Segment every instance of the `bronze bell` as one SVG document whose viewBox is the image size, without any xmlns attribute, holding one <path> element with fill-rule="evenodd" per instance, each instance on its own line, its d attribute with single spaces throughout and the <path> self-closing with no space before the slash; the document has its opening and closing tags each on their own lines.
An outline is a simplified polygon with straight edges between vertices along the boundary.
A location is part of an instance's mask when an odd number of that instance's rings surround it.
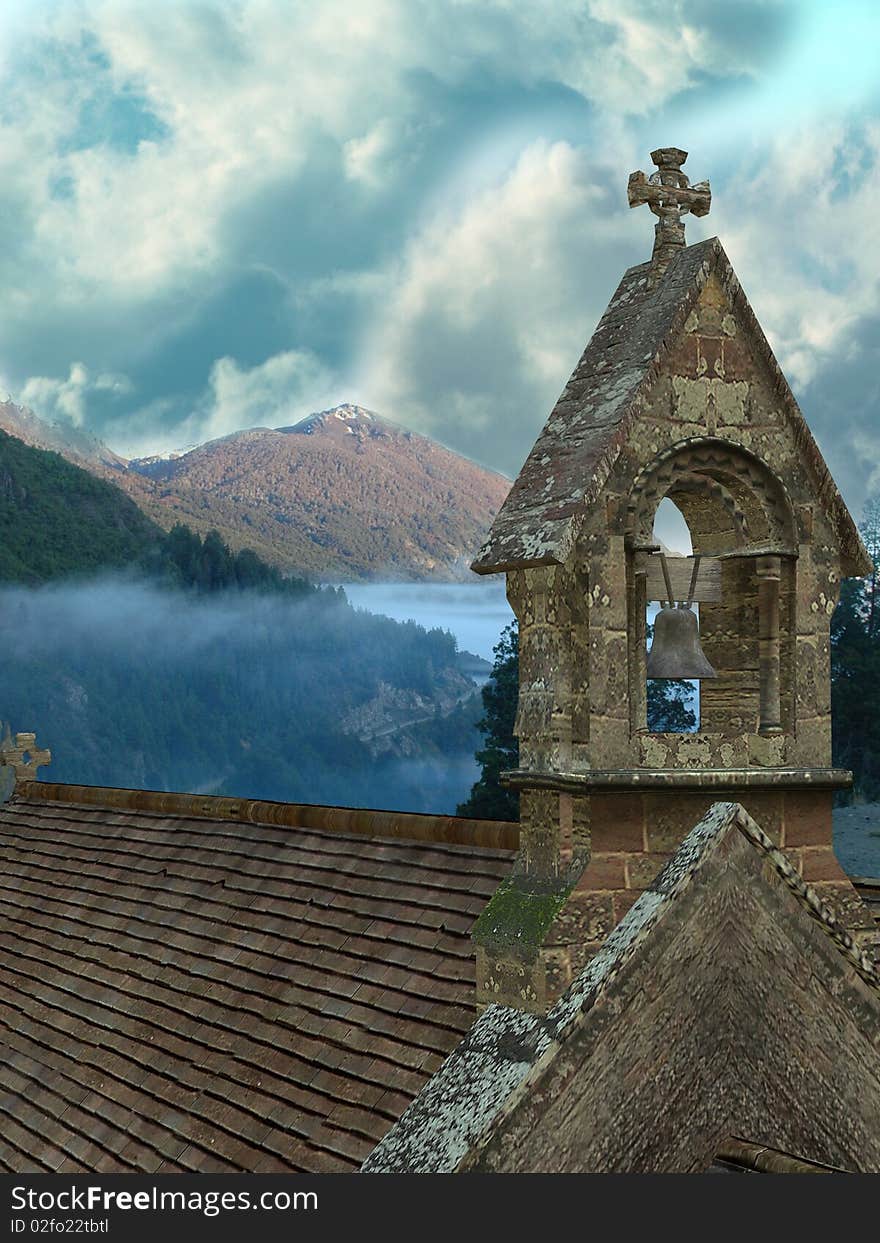
<svg viewBox="0 0 880 1243">
<path fill-rule="evenodd" d="M 647 677 L 651 679 L 700 679 L 717 677 L 716 672 L 705 656 L 700 645 L 698 618 L 690 606 L 663 606 L 655 617 L 653 640 L 647 659 Z"/>
<path fill-rule="evenodd" d="M 701 557 L 696 555 L 686 604 L 675 604 L 669 569 L 665 556 L 661 551 L 660 560 L 666 587 L 668 603 L 663 605 L 655 618 L 653 640 L 647 659 L 646 673 L 649 679 L 700 679 L 717 677 L 716 672 L 705 656 L 700 645 L 698 619 L 691 607 L 697 584 Z"/>
</svg>

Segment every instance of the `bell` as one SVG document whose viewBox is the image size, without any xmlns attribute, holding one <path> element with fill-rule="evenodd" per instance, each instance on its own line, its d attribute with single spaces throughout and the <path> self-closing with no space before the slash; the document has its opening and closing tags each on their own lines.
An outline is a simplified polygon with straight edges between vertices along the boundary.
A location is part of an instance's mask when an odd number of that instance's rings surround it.
<svg viewBox="0 0 880 1243">
<path fill-rule="evenodd" d="M 700 679 L 717 677 L 716 672 L 705 656 L 700 645 L 698 618 L 691 608 L 686 606 L 663 606 L 654 619 L 653 642 L 647 658 L 646 676 L 651 679 Z"/>
</svg>

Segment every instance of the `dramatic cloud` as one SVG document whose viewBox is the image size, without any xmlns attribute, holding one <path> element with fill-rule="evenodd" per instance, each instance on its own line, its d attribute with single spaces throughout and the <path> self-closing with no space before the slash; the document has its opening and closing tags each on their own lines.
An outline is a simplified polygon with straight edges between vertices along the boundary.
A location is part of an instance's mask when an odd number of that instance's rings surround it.
<svg viewBox="0 0 880 1243">
<path fill-rule="evenodd" d="M 731 203 L 724 209 L 725 225 L 720 234 L 833 472 L 856 505 L 867 488 L 877 488 L 880 462 L 880 426 L 877 402 L 877 324 L 880 317 L 879 244 L 874 223 L 880 186 L 880 122 L 863 119 L 857 122 L 815 121 L 749 153 L 738 169 L 738 178 L 756 204 L 773 202 L 773 211 L 750 212 Z M 817 151 L 822 153 L 821 176 L 816 167 Z"/>
<path fill-rule="evenodd" d="M 67 421 L 78 427 L 82 427 L 86 420 L 87 401 L 90 394 L 111 394 L 123 397 L 131 392 L 132 385 L 126 376 L 103 372 L 93 378 L 84 364 L 77 362 L 72 364 L 67 379 L 61 381 L 47 377 L 36 376 L 28 379 L 20 393 L 20 401 L 50 422 Z"/>
<path fill-rule="evenodd" d="M 871 329 L 879 315 L 872 203 L 877 193 L 879 15 L 866 0 L 823 6 L 802 0 L 551 0 L 357 0 L 322 0 L 295 6 L 276 0 L 57 0 L 52 5 L 9 2 L 0 14 L 0 271 L 4 292 L 0 369 L 12 393 L 45 414 L 73 420 L 126 452 L 168 448 L 258 423 L 287 422 L 332 400 L 361 401 L 505 472 L 515 473 L 623 269 L 650 253 L 651 220 L 625 208 L 625 178 L 658 144 L 674 142 L 691 150 L 688 170 L 713 182 L 711 217 L 688 225 L 690 239 L 720 234 L 853 505 L 876 481 L 880 456 L 871 422 Z"/>
<path fill-rule="evenodd" d="M 232 358 L 220 358 L 211 368 L 209 397 L 205 409 L 197 411 L 184 425 L 195 440 L 212 439 L 248 426 L 279 426 L 295 422 L 313 410 L 315 400 L 322 409 L 331 405 L 334 396 L 330 376 L 315 356 L 307 351 L 289 351 L 272 357 L 262 364 L 250 369 L 241 369 Z"/>
<path fill-rule="evenodd" d="M 433 435 L 485 463 L 515 474 L 579 353 L 591 326 L 611 291 L 625 255 L 628 221 L 613 210 L 612 172 L 565 143 L 538 143 L 528 146 L 504 183 L 475 196 L 458 211 L 444 206 L 408 247 L 376 333 L 366 341 L 361 382 L 370 405 Z M 583 273 L 593 266 L 589 286 Z"/>
</svg>

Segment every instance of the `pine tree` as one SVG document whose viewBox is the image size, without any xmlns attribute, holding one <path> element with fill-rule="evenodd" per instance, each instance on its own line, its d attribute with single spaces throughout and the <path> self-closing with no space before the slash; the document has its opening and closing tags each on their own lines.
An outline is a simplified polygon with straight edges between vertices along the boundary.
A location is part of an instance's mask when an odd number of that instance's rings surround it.
<svg viewBox="0 0 880 1243">
<path fill-rule="evenodd" d="M 696 725 L 696 716 L 688 705 L 693 693 L 690 683 L 682 680 L 660 679 L 650 679 L 647 683 L 647 721 L 649 731 L 657 733 L 665 732 L 676 733 L 690 732 Z"/>
<path fill-rule="evenodd" d="M 880 683 L 880 582 L 880 498 L 874 497 L 866 502 L 859 528 L 875 568 L 864 579 L 843 581 L 838 605 L 832 619 L 831 640 L 832 756 L 834 765 L 852 770 L 856 796 L 872 801 L 880 797 L 880 719 L 873 698 Z"/>
<path fill-rule="evenodd" d="M 657 733 L 666 732 L 682 733 L 691 731 L 697 726 L 696 715 L 688 706 L 693 697 L 693 688 L 688 680 L 664 679 L 648 679 L 646 691 L 646 715 L 648 731 Z M 647 638 L 653 640 L 653 625 L 647 624 Z"/>
<path fill-rule="evenodd" d="M 457 815 L 489 819 L 515 821 L 519 819 L 519 797 L 517 792 L 502 787 L 499 779 L 502 771 L 518 768 L 519 752 L 514 726 L 518 695 L 518 626 L 513 622 L 503 630 L 498 643 L 493 649 L 494 661 L 492 672 L 482 691 L 484 714 L 477 727 L 485 737 L 485 744 L 475 755 L 482 769 L 481 776 L 473 786 L 469 798 L 457 808 Z"/>
</svg>

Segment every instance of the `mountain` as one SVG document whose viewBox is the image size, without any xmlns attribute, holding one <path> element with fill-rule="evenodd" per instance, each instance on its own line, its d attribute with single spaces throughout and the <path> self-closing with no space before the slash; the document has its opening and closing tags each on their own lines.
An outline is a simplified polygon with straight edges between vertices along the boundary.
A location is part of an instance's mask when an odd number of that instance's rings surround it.
<svg viewBox="0 0 880 1243">
<path fill-rule="evenodd" d="M 118 488 L 52 451 L 34 448 L 0 430 L 0 642 L 6 655 L 3 716 L 18 729 L 33 725 L 53 752 L 52 780 L 212 791 L 249 796 L 450 812 L 472 780 L 480 707 L 467 657 L 458 652 L 452 634 L 374 616 L 351 606 L 342 591 L 282 575 L 246 550 L 232 555 L 215 532 L 202 539 L 181 525 L 165 534 Z"/>
<path fill-rule="evenodd" d="M 166 530 L 181 522 L 203 535 L 214 528 L 234 551 L 246 548 L 286 572 L 303 571 L 316 577 L 353 581 L 378 578 L 456 580 L 470 577 L 468 568 L 510 486 L 510 481 L 421 436 L 358 406 L 344 405 L 310 416 L 291 427 L 247 429 L 183 452 L 126 461 L 84 432 L 44 423 L 30 412 L 8 403 L 0 406 L 0 426 L 29 444 L 56 449 L 71 461 L 120 486 L 150 519 Z"/>
<path fill-rule="evenodd" d="M 102 473 L 106 471 L 121 473 L 127 470 L 127 461 L 115 453 L 99 440 L 88 433 L 67 423 L 47 423 L 25 407 L 21 407 L 8 400 L 0 403 L 0 429 L 35 448 L 54 451 L 83 468 Z"/>
<path fill-rule="evenodd" d="M 129 468 L 152 486 L 152 503 L 143 506 L 162 525 L 182 520 L 199 531 L 214 526 L 233 548 L 246 544 L 267 560 L 283 567 L 339 579 L 463 578 L 509 488 L 509 481 L 445 448 L 358 406 L 345 405 L 310 416 L 291 427 L 249 429 L 205 444 L 177 457 L 130 462 Z"/>
</svg>

